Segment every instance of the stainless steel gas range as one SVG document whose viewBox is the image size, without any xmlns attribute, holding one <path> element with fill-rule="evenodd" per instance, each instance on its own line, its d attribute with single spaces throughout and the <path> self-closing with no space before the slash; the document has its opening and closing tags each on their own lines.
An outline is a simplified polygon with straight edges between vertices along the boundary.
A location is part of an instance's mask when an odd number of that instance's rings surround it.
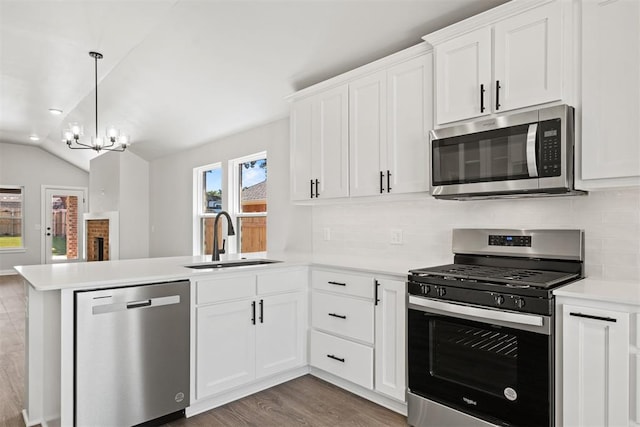
<svg viewBox="0 0 640 427">
<path fill-rule="evenodd" d="M 414 426 L 552 426 L 554 422 L 554 301 L 552 290 L 584 277 L 584 233 L 580 230 L 453 229 L 454 264 L 411 270 L 408 277 L 408 422 Z"/>
</svg>

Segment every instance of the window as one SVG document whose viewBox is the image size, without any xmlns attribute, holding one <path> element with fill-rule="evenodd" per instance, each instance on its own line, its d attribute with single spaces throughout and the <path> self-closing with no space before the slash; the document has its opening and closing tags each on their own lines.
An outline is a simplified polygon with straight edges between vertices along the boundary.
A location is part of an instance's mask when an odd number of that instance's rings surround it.
<svg viewBox="0 0 640 427">
<path fill-rule="evenodd" d="M 238 252 L 243 253 L 267 251 L 267 159 L 266 152 L 261 152 L 253 155 L 233 160 L 229 163 L 234 174 L 232 178 L 233 188 L 234 209 L 238 247 Z"/>
<path fill-rule="evenodd" d="M 220 163 L 216 163 L 200 167 L 194 169 L 194 186 L 195 190 L 194 199 L 195 212 L 194 235 L 194 254 L 211 254 L 213 246 L 212 241 L 214 220 L 217 213 L 223 210 L 222 192 L 222 168 Z"/>
<path fill-rule="evenodd" d="M 7 251 L 24 248 L 24 216 L 23 209 L 24 205 L 23 200 L 24 192 L 24 188 L 19 186 L 0 186 L 0 251 Z"/>
</svg>

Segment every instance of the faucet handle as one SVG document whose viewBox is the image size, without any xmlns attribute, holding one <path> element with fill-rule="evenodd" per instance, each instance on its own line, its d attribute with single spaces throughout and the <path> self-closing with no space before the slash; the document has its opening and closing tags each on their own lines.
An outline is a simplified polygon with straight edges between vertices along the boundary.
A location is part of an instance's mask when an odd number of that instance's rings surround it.
<svg viewBox="0 0 640 427">
<path fill-rule="evenodd" d="M 225 251 L 225 247 L 226 239 L 222 239 L 222 249 L 221 247 L 218 252 L 219 254 L 223 254 L 227 253 Z"/>
</svg>

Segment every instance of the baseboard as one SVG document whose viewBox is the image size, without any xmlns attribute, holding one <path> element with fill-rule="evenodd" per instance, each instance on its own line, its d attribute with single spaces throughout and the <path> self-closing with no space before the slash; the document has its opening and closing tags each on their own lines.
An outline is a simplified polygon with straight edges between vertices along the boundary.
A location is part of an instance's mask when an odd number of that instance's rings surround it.
<svg viewBox="0 0 640 427">
<path fill-rule="evenodd" d="M 17 272 L 13 269 L 9 269 L 7 270 L 0 270 L 0 276 L 7 275 L 17 275 Z"/>
<path fill-rule="evenodd" d="M 22 415 L 23 420 L 26 427 L 30 427 L 40 425 L 44 427 L 46 426 L 46 423 L 45 423 L 40 420 L 29 420 L 28 414 L 26 409 L 23 409 L 21 413 Z"/>
<path fill-rule="evenodd" d="M 204 398 L 194 403 L 185 409 L 185 414 L 187 418 L 191 417 L 223 405 L 237 400 L 258 392 L 289 381 L 309 373 L 309 367 L 306 365 L 283 373 L 254 382 L 211 397 Z"/>
<path fill-rule="evenodd" d="M 324 371 L 310 366 L 310 374 L 346 390 L 386 408 L 405 416 L 407 416 L 407 406 L 406 402 L 402 402 L 389 398 L 369 389 L 363 387 Z"/>
</svg>

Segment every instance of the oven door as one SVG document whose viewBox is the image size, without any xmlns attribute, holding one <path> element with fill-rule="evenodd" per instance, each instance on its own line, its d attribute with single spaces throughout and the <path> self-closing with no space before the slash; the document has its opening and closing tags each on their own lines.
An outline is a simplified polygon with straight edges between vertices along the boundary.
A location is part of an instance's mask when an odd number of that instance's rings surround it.
<svg viewBox="0 0 640 427">
<path fill-rule="evenodd" d="M 549 426 L 552 419 L 553 380 L 551 321 L 549 317 L 488 309 L 433 300 L 410 295 L 408 315 L 408 371 L 409 391 L 413 394 L 498 425 L 521 426 Z"/>
</svg>

